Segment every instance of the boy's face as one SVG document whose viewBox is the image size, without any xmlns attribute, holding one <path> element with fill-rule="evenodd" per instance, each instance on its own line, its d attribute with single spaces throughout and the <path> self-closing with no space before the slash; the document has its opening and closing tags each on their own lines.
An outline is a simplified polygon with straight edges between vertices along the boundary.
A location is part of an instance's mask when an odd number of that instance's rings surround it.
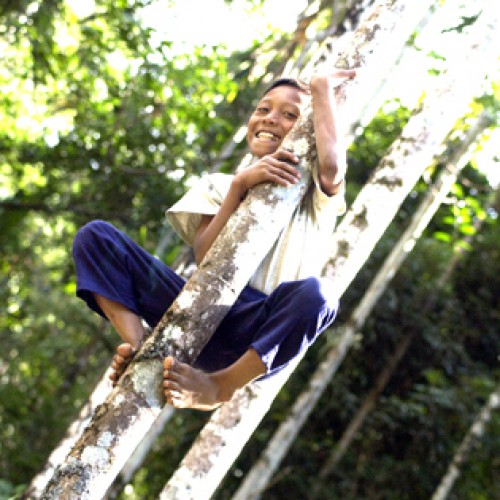
<svg viewBox="0 0 500 500">
<path fill-rule="evenodd" d="M 249 120 L 247 134 L 247 140 L 250 151 L 255 155 L 259 157 L 274 153 L 278 148 L 286 135 L 291 129 L 300 115 L 302 108 L 309 98 L 307 94 L 289 85 L 280 85 L 267 93 L 259 102 Z"/>
</svg>

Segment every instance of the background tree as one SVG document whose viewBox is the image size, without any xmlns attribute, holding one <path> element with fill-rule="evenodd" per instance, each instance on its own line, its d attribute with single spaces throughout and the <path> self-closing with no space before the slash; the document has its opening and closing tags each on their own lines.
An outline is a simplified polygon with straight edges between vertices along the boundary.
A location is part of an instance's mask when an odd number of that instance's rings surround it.
<svg viewBox="0 0 500 500">
<path fill-rule="evenodd" d="M 155 42 L 138 15 L 147 2 L 98 0 L 94 13 L 78 18 L 64 1 L 20 1 L 0 6 L 0 42 L 2 49 L 0 108 L 0 371 L 2 383 L 0 389 L 0 489 L 6 497 L 27 484 L 75 416 L 107 365 L 116 340 L 112 332 L 73 297 L 75 284 L 69 251 L 76 228 L 94 216 L 110 220 L 153 252 L 166 231 L 162 218 L 164 209 L 181 195 L 189 178 L 213 163 L 222 146 L 247 114 L 263 73 L 249 71 L 256 54 L 271 54 L 264 42 L 271 42 L 274 34 L 237 54 L 224 47 L 200 47 L 182 55 L 172 41 Z M 324 485 L 325 498 L 395 497 L 429 498 L 464 435 L 498 379 L 498 233 L 498 205 L 484 215 L 479 208 L 489 186 L 472 162 L 406 267 L 398 274 L 327 393 L 266 494 L 280 499 L 292 489 L 306 494 L 316 473 L 390 353 L 406 323 L 426 333 L 414 343 L 412 356 L 400 368 L 331 482 Z M 207 417 L 185 413 L 177 415 L 123 495 L 127 498 L 154 498 Z M 350 202 L 409 114 L 396 100 L 386 106 L 351 148 L 348 189 Z M 323 346 L 317 345 L 287 385 L 217 495 L 227 499 L 306 381 Z M 461 496 L 495 496 L 498 482 L 498 416 L 494 412 L 481 448 L 473 451 L 454 489 Z M 485 216 L 487 223 L 431 315 L 422 319 L 415 304 L 433 288 L 433 280 L 462 232 L 470 230 L 472 219 Z M 414 190 L 370 260 L 344 298 L 341 317 L 345 317 L 415 207 L 416 201 L 427 186 L 424 178 Z M 305 31 L 308 41 L 328 25 L 333 11 L 324 10 Z M 465 31 L 476 15 L 472 5 L 462 18 L 449 18 L 448 30 Z M 430 52 L 429 66 L 435 74 L 440 71 L 443 47 L 437 43 Z M 169 262 L 180 250 L 173 238 L 160 255 Z M 485 98 L 494 110 L 499 97 L 496 84 Z M 350 2 L 335 2 L 334 15 Z M 498 80 L 498 67 L 492 69 L 492 80 Z M 222 167 L 229 169 L 234 163 L 231 157 Z M 292 40 L 292 35 L 282 34 L 280 41 Z"/>
</svg>

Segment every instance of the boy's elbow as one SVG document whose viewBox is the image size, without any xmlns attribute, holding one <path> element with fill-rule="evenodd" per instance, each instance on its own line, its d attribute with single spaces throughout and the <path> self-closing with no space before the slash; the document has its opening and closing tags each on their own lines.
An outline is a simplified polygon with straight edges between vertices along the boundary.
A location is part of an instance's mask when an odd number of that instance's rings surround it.
<svg viewBox="0 0 500 500">
<path fill-rule="evenodd" d="M 194 243 L 193 248 L 192 246 L 194 257 L 195 263 L 198 267 L 200 265 L 206 253 L 207 252 L 203 249 L 199 247 L 202 245 Z"/>
<path fill-rule="evenodd" d="M 338 193 L 342 185 L 343 179 L 344 179 L 345 167 L 338 166 L 340 165 L 336 161 L 329 165 L 328 169 L 321 168 L 319 179 L 322 191 L 328 196 L 332 196 Z"/>
<path fill-rule="evenodd" d="M 343 181 L 343 178 L 336 183 L 329 182 L 327 183 L 321 183 L 321 187 L 323 192 L 328 196 L 332 196 L 336 195 L 339 191 L 342 185 Z"/>
</svg>

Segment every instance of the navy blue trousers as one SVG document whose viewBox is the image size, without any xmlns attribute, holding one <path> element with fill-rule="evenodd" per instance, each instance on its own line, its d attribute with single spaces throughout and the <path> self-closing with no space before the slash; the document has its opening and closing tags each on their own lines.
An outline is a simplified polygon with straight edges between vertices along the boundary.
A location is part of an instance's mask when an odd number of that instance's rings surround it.
<svg viewBox="0 0 500 500">
<path fill-rule="evenodd" d="M 195 366 L 210 372 L 225 368 L 234 362 L 250 348 L 254 348 L 268 368 L 266 377 L 280 370 L 305 349 L 334 321 L 338 305 L 338 301 L 329 282 L 314 277 L 302 280 L 282 283 L 269 296 L 249 286 L 244 289 L 195 362 Z M 145 320 L 153 329 L 184 286 L 185 281 L 168 266 L 150 254 L 123 233 L 107 222 L 97 220 L 89 223 L 80 229 L 74 240 L 73 253 L 77 278 L 77 296 L 85 300 L 89 307 L 105 318 L 104 313 L 95 301 L 93 292 L 120 303 Z"/>
</svg>

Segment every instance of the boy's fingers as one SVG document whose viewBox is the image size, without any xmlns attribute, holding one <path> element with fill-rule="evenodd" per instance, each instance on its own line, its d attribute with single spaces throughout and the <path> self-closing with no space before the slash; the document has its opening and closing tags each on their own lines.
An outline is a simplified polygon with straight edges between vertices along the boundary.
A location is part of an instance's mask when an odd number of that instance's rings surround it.
<svg viewBox="0 0 500 500">
<path fill-rule="evenodd" d="M 346 78 L 350 78 L 356 75 L 356 70 L 354 69 L 339 69 L 341 70 L 336 70 L 333 74 L 334 77 Z"/>
<path fill-rule="evenodd" d="M 290 161 L 294 163 L 298 163 L 298 159 L 293 152 L 289 151 L 285 149 L 280 149 L 275 153 L 276 157 L 278 160 L 287 162 Z"/>
</svg>

